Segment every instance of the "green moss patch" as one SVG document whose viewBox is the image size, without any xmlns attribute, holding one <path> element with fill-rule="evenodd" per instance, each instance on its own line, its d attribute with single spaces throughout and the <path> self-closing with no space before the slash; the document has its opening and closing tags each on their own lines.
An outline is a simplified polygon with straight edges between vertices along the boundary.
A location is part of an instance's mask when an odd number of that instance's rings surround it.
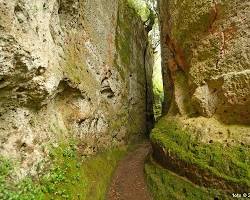
<svg viewBox="0 0 250 200">
<path fill-rule="evenodd" d="M 147 36 L 144 30 L 143 23 L 141 16 L 137 12 L 135 4 L 138 4 L 133 1 L 127 0 L 119 1 L 119 10 L 117 18 L 116 41 L 116 46 L 118 53 L 116 56 L 114 63 L 121 76 L 123 80 L 127 80 L 126 79 L 125 75 L 133 71 L 134 73 L 134 65 L 138 66 L 138 69 L 142 69 L 139 66 L 143 63 L 138 63 L 139 59 L 135 56 L 134 47 L 136 44 L 138 50 L 144 51 L 144 46 L 140 42 L 143 40 L 139 37 L 145 37 L 147 40 Z"/>
<path fill-rule="evenodd" d="M 79 155 L 77 147 L 74 143 L 66 144 L 62 144 L 58 147 L 52 150 L 50 154 L 52 165 L 47 169 L 42 170 L 37 177 L 27 178 L 14 184 L 10 177 L 13 169 L 13 164 L 7 160 L 2 158 L 0 160 L 0 199 L 26 200 L 53 199 L 70 199 L 93 200 L 100 200 L 105 199 L 106 190 L 112 176 L 113 170 L 115 169 L 117 162 L 126 154 L 126 148 L 122 149 L 114 149 L 100 153 L 94 157 L 85 159 Z"/>
<path fill-rule="evenodd" d="M 26 178 L 22 180 L 17 183 L 15 183 L 11 176 L 14 169 L 14 163 L 9 160 L 4 158 L 5 157 L 0 156 L 0 199 L 5 200 L 37 200 L 44 199 L 44 197 L 41 186 L 36 187 L 35 183 L 30 178 Z"/>
<path fill-rule="evenodd" d="M 212 189 L 208 189 L 203 187 L 199 187 L 188 181 L 187 179 L 180 177 L 166 169 L 163 168 L 151 161 L 145 165 L 145 171 L 149 189 L 153 196 L 154 200 L 164 200 L 168 199 L 175 200 L 212 200 L 216 199 L 221 200 L 226 200 L 231 198 L 218 191 Z"/>
<path fill-rule="evenodd" d="M 218 188 L 222 185 L 215 184 L 217 180 L 222 180 L 223 184 L 227 184 L 232 185 L 233 188 L 237 187 L 240 190 L 246 188 L 250 188 L 250 151 L 249 147 L 240 145 L 230 146 L 225 146 L 220 143 L 214 143 L 206 144 L 202 143 L 196 138 L 192 137 L 192 134 L 184 130 L 178 122 L 174 119 L 169 119 L 165 117 L 159 121 L 152 133 L 151 139 L 154 143 L 163 148 L 167 155 L 183 165 L 184 164 L 190 168 L 196 168 L 189 171 L 194 171 L 198 177 L 197 173 L 201 173 L 199 179 L 205 182 L 203 175 L 207 178 L 211 178 L 210 183 L 212 183 L 214 178 L 214 186 Z"/>
<path fill-rule="evenodd" d="M 144 0 L 127 0 L 129 7 L 130 7 L 135 10 L 138 15 L 140 16 L 142 21 L 146 21 L 148 18 L 150 14 L 150 11 L 147 4 Z"/>
<path fill-rule="evenodd" d="M 117 47 L 122 63 L 123 64 L 127 67 L 129 67 L 130 61 L 131 55 L 132 57 L 133 34 L 133 30 L 131 24 L 135 19 L 137 17 L 138 17 L 134 10 L 128 6 L 127 2 L 122 0 L 119 4 L 119 11 L 117 21 L 116 47 Z M 123 69 L 118 70 L 123 74 Z M 119 66 L 120 65 L 116 66 L 119 67 Z"/>
</svg>

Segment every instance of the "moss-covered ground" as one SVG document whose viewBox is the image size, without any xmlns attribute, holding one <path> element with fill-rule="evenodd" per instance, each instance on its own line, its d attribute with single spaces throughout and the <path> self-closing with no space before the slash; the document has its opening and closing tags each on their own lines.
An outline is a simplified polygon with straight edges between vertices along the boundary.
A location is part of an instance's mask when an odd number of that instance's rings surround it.
<svg viewBox="0 0 250 200">
<path fill-rule="evenodd" d="M 89 158 L 82 158 L 79 153 L 76 145 L 74 143 L 70 144 L 62 144 L 58 147 L 51 150 L 50 157 L 51 163 L 49 168 L 41 170 L 37 177 L 26 178 L 16 183 L 12 181 L 11 176 L 15 164 L 3 158 L 0 159 L 0 199 L 5 200 L 24 200 L 61 199 L 70 199 L 93 200 L 101 200 L 105 199 L 106 190 L 111 178 L 114 169 L 118 161 L 125 155 L 127 147 L 120 149 L 114 149 L 100 153 L 93 157 Z"/>
<path fill-rule="evenodd" d="M 204 143 L 200 142 L 198 138 L 193 137 L 191 133 L 183 129 L 178 121 L 174 118 L 163 117 L 157 124 L 153 131 L 152 130 L 151 140 L 158 145 L 164 148 L 166 152 L 170 152 L 172 156 L 174 156 L 176 160 L 180 160 L 188 164 L 195 166 L 200 169 L 207 172 L 211 178 L 215 176 L 227 182 L 234 183 L 245 188 L 250 188 L 250 150 L 249 146 L 238 144 L 240 145 L 232 145 L 230 146 L 219 143 L 211 142 L 213 143 Z"/>
<path fill-rule="evenodd" d="M 186 179 L 178 176 L 168 170 L 163 168 L 155 163 L 152 160 L 145 164 L 145 171 L 149 189 L 153 196 L 155 200 L 226 200 L 232 197 L 227 196 L 220 192 L 212 189 L 208 189 L 203 187 L 199 187 L 195 185 Z"/>
</svg>

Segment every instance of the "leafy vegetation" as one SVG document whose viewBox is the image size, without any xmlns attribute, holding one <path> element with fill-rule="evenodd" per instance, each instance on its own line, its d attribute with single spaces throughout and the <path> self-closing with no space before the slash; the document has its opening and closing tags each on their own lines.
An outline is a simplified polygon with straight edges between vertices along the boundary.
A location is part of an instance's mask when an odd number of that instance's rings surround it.
<svg viewBox="0 0 250 200">
<path fill-rule="evenodd" d="M 212 200 L 217 199 L 224 200 L 231 199 L 221 192 L 211 189 L 196 186 L 187 180 L 174 174 L 151 161 L 145 165 L 145 171 L 149 188 L 155 200 L 164 200 L 168 199 L 175 200 Z"/>
<path fill-rule="evenodd" d="M 190 164 L 194 165 L 208 172 L 211 176 L 216 175 L 216 176 L 228 181 L 237 183 L 238 184 L 250 187 L 250 150 L 248 146 L 223 146 L 222 144 L 218 143 L 205 144 L 200 142 L 197 138 L 192 137 L 192 135 L 187 131 L 183 130 L 176 120 L 170 119 L 162 118 L 156 126 L 156 127 L 153 131 L 151 138 L 153 142 L 160 145 L 178 159 Z"/>
<path fill-rule="evenodd" d="M 36 200 L 42 199 L 43 195 L 42 196 L 42 191 L 40 187 L 35 187 L 32 180 L 30 178 L 26 178 L 26 179 L 21 181 L 18 183 L 14 184 L 12 179 L 11 178 L 11 174 L 14 168 L 13 167 L 13 163 L 10 161 L 2 157 L 0 157 L 0 199 L 5 200 L 33 200 L 38 199 Z"/>
<path fill-rule="evenodd" d="M 113 171 L 119 159 L 120 159 L 126 154 L 126 148 L 122 149 L 114 149 L 100 153 L 94 157 L 86 159 L 81 157 L 75 144 L 71 143 L 72 144 L 62 144 L 57 148 L 53 149 L 50 154 L 52 164 L 50 168 L 44 173 L 39 174 L 38 177 L 26 178 L 14 184 L 11 179 L 11 174 L 13 171 L 13 163 L 3 158 L 0 159 L 0 199 L 7 200 L 25 200 L 62 199 L 100 200 L 105 199 L 106 188 L 110 180 Z"/>
<path fill-rule="evenodd" d="M 141 17 L 142 21 L 146 21 L 148 18 L 150 14 L 150 11 L 148 6 L 146 2 L 147 1 L 141 0 L 126 0 L 128 1 L 128 5 L 135 10 L 140 17 Z"/>
</svg>

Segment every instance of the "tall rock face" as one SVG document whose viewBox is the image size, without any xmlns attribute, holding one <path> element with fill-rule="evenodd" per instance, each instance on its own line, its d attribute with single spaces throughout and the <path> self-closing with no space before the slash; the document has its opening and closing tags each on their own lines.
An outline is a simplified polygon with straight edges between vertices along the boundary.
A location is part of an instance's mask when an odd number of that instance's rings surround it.
<svg viewBox="0 0 250 200">
<path fill-rule="evenodd" d="M 174 115 L 179 114 L 190 117 L 195 116 L 201 116 L 205 118 L 211 118 L 213 117 L 226 124 L 235 124 L 250 125 L 250 64 L 249 60 L 250 50 L 249 46 L 250 38 L 249 24 L 250 6 L 249 1 L 245 0 L 227 1 L 214 1 L 210 0 L 188 1 L 190 0 L 181 1 L 159 0 L 159 5 L 161 28 L 161 40 L 163 56 L 163 70 L 165 93 L 165 98 L 164 111 Z"/>
<path fill-rule="evenodd" d="M 29 169 L 38 161 L 47 155 L 46 146 L 59 143 L 63 138 L 77 138 L 86 154 L 91 154 L 105 147 L 122 144 L 129 139 L 145 133 L 148 127 L 146 122 L 150 123 L 149 118 L 152 111 L 152 105 L 147 105 L 152 99 L 152 86 L 151 82 L 152 68 L 151 51 L 147 41 L 147 34 L 139 17 L 127 4 L 125 0 L 91 0 L 87 1 L 59 0 L 27 0 L 0 0 L 0 143 L 0 155 L 18 159 L 21 163 L 21 169 Z"/>
<path fill-rule="evenodd" d="M 160 164 L 179 175 L 187 178 L 197 185 L 210 189 L 215 189 L 231 196 L 235 191 L 242 193 L 250 188 L 249 176 L 250 168 L 250 77 L 250 32 L 249 28 L 250 22 L 250 2 L 246 0 L 236 0 L 232 1 L 226 0 L 158 0 L 160 21 L 162 53 L 163 78 L 165 95 L 164 111 L 166 115 L 162 118 L 153 131 L 151 137 L 154 151 L 153 156 Z M 228 199 L 232 198 L 220 198 L 210 192 L 209 196 L 203 195 L 201 199 Z M 183 192 L 184 197 L 187 192 Z M 195 187 L 193 193 L 195 194 Z"/>
</svg>

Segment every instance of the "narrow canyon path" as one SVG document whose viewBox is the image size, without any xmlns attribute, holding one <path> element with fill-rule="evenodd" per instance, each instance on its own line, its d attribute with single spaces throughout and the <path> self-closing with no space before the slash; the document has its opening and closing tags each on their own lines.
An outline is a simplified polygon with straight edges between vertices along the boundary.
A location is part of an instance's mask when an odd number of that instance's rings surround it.
<svg viewBox="0 0 250 200">
<path fill-rule="evenodd" d="M 136 149 L 128 154 L 124 159 L 120 161 L 116 170 L 113 177 L 107 196 L 107 200 L 152 200 L 152 199 L 149 193 L 144 175 L 144 163 L 147 156 L 151 150 L 151 146 L 149 142 L 138 145 Z"/>
</svg>

